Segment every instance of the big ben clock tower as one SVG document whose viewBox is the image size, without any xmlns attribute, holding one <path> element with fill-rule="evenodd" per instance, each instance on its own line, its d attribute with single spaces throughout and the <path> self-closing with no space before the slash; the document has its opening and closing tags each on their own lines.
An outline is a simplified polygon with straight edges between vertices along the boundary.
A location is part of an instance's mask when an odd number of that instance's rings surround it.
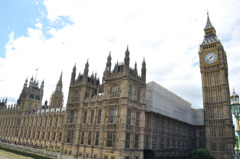
<svg viewBox="0 0 240 159">
<path fill-rule="evenodd" d="M 204 29 L 205 34 L 204 39 L 200 46 L 199 54 L 200 64 L 200 68 L 202 79 L 202 86 L 203 100 L 204 114 L 205 130 L 206 148 L 218 159 L 232 159 L 234 154 L 234 146 L 235 136 L 230 104 L 229 84 L 228 79 L 228 71 L 227 58 L 226 53 L 219 39 L 217 38 L 215 29 L 210 22 L 209 15 L 207 15 L 207 23 Z"/>
</svg>

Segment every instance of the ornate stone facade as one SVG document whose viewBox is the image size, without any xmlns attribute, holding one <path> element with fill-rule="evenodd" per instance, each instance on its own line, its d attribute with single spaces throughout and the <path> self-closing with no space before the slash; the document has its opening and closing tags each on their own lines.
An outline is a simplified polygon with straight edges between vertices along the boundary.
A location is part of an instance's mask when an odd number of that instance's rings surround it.
<svg viewBox="0 0 240 159">
<path fill-rule="evenodd" d="M 126 159 L 130 158 L 143 159 L 144 140 L 146 91 L 146 64 L 144 59 L 142 63 L 141 75 L 138 74 L 137 63 L 133 69 L 129 66 L 130 62 L 129 52 L 128 47 L 125 53 L 124 63 L 116 63 L 112 70 L 111 55 L 108 56 L 105 70 L 103 76 L 102 85 L 96 75 L 88 75 L 89 62 L 85 64 L 84 74 L 79 74 L 76 78 L 76 66 L 74 66 L 72 73 L 67 104 L 66 108 L 63 108 L 62 77 L 62 73 L 56 87 L 56 89 L 52 96 L 50 105 L 45 104 L 41 107 L 44 84 L 44 81 L 39 88 L 37 83 L 32 77 L 29 85 L 26 79 L 23 90 L 16 105 L 7 108 L 5 99 L 1 104 L 2 111 L 0 111 L 0 134 L 4 139 L 18 143 L 38 146 L 60 148 L 61 158 L 88 158 L 115 159 L 119 158 Z"/>
</svg>

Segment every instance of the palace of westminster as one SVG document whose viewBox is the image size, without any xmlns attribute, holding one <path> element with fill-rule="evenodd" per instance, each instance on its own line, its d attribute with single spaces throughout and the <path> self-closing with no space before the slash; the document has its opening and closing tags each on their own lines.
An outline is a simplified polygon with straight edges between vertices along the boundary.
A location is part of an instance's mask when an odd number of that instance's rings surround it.
<svg viewBox="0 0 240 159">
<path fill-rule="evenodd" d="M 51 97 L 49 106 L 47 102 L 42 106 L 42 101 L 44 89 L 44 82 L 39 86 L 35 79 L 26 80 L 21 93 L 15 105 L 7 106 L 7 100 L 0 100 L 0 137 L 6 140 L 20 144 L 24 144 L 42 147 L 59 148 L 61 158 L 75 159 L 181 159 L 186 157 L 193 149 L 202 148 L 206 148 L 218 159 L 232 159 L 234 155 L 235 136 L 230 104 L 230 97 L 228 77 L 228 69 L 226 53 L 219 39 L 217 38 L 215 29 L 212 25 L 208 16 L 206 25 L 204 29 L 205 34 L 203 42 L 199 45 L 199 55 L 200 71 L 202 76 L 203 109 L 192 109 L 190 103 L 155 82 L 146 83 L 146 64 L 144 59 L 142 63 L 140 75 L 139 75 L 136 64 L 133 69 L 129 66 L 130 62 L 130 53 L 128 47 L 125 53 L 124 62 L 112 65 L 111 60 L 111 56 L 109 53 L 101 84 L 96 75 L 89 75 L 89 66 L 88 61 L 85 65 L 84 74 L 76 73 L 76 66 L 74 66 L 72 71 L 67 102 L 66 107 L 63 107 L 62 74 Z"/>
</svg>

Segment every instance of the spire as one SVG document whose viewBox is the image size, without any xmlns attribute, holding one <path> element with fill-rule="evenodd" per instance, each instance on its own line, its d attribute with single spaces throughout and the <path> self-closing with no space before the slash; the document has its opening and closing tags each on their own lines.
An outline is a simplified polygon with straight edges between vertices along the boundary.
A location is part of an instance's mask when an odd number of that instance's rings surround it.
<svg viewBox="0 0 240 159">
<path fill-rule="evenodd" d="M 141 74 L 142 72 L 141 76 L 142 78 L 146 83 L 146 65 L 145 58 L 143 58 L 142 67 Z"/>
<path fill-rule="evenodd" d="M 84 75 L 88 76 L 89 68 L 89 64 L 87 59 L 86 65 L 85 63 Z"/>
<path fill-rule="evenodd" d="M 135 61 L 135 65 L 134 72 L 136 76 L 138 75 L 137 68 L 137 63 Z"/>
<path fill-rule="evenodd" d="M 62 91 L 62 71 L 58 82 L 56 86 L 56 91 Z"/>
<path fill-rule="evenodd" d="M 59 79 L 58 84 L 59 85 L 63 86 L 62 85 L 62 73 L 63 73 L 62 71 Z"/>
<path fill-rule="evenodd" d="M 129 57 L 129 53 L 130 54 L 128 49 L 128 45 L 127 48 L 127 50 L 125 52 L 125 57 Z"/>
<path fill-rule="evenodd" d="M 71 77 L 71 82 L 69 83 L 74 83 L 75 82 L 76 70 L 76 62 L 75 65 L 74 65 Z"/>
<path fill-rule="evenodd" d="M 206 25 L 204 29 L 205 30 L 212 28 L 214 28 L 211 23 L 209 16 L 209 13 L 207 11 L 207 21 Z"/>
<path fill-rule="evenodd" d="M 24 87 L 27 87 L 28 82 L 28 78 L 26 78 L 24 85 Z"/>
<path fill-rule="evenodd" d="M 109 52 L 109 56 L 108 54 L 106 65 L 104 74 L 106 74 L 106 75 L 110 73 L 111 69 L 111 60 L 112 60 L 111 56 L 111 52 Z"/>
<path fill-rule="evenodd" d="M 32 75 L 30 83 L 31 82 L 33 82 L 33 77 Z"/>
<path fill-rule="evenodd" d="M 111 59 L 111 50 L 109 53 L 108 60 L 107 58 L 108 62 L 111 61 L 112 57 Z"/>
<path fill-rule="evenodd" d="M 41 89 L 45 88 L 44 87 L 44 78 L 41 84 Z"/>
<path fill-rule="evenodd" d="M 128 45 L 127 48 L 125 52 L 124 65 L 124 71 L 127 75 L 129 71 L 130 58 L 129 57 L 130 51 L 129 53 Z"/>
</svg>

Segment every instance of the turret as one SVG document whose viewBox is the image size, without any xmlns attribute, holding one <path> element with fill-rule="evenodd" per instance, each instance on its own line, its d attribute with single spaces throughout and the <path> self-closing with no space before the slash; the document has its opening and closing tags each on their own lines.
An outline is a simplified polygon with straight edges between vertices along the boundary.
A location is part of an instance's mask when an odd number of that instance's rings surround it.
<svg viewBox="0 0 240 159">
<path fill-rule="evenodd" d="M 76 63 L 73 68 L 72 75 L 71 76 L 71 80 L 70 84 L 74 83 L 75 82 L 76 70 Z"/>
<path fill-rule="evenodd" d="M 84 73 L 83 77 L 83 81 L 87 83 L 88 78 L 89 66 L 88 59 L 85 65 Z"/>
<path fill-rule="evenodd" d="M 89 66 L 88 59 L 85 65 L 84 74 L 84 76 L 88 77 L 89 67 Z"/>
<path fill-rule="evenodd" d="M 51 100 L 50 101 L 49 108 L 62 108 L 63 106 L 63 94 L 62 90 L 63 86 L 62 81 L 62 71 L 59 79 L 56 85 L 56 88 L 51 97 Z M 48 106 L 44 106 L 43 108 L 49 107 Z M 47 105 L 46 103 L 45 105 Z"/>
<path fill-rule="evenodd" d="M 105 70 L 102 78 L 102 81 L 103 83 L 107 75 L 109 75 L 111 71 L 111 60 L 112 60 L 111 56 L 111 52 L 109 52 L 109 56 L 108 54 Z"/>
<path fill-rule="evenodd" d="M 44 88 L 44 79 L 41 84 L 41 85 L 40 89 L 43 90 Z"/>
<path fill-rule="evenodd" d="M 145 81 L 146 83 L 146 65 L 145 58 L 144 58 L 142 63 L 141 76 L 144 82 Z"/>
<path fill-rule="evenodd" d="M 62 72 L 59 79 L 59 80 L 56 86 L 56 91 L 58 91 L 62 92 L 62 85 L 63 87 L 62 80 Z"/>
<path fill-rule="evenodd" d="M 137 63 L 135 62 L 134 74 L 137 76 L 138 76 L 137 67 Z"/>
<path fill-rule="evenodd" d="M 111 60 L 112 60 L 111 56 L 111 52 L 109 52 L 109 57 L 108 55 L 106 66 L 106 70 L 110 72 L 111 70 Z"/>
<path fill-rule="evenodd" d="M 26 88 L 28 84 L 28 79 L 26 79 L 24 84 L 24 88 Z"/>
<path fill-rule="evenodd" d="M 128 45 L 127 48 L 127 50 L 125 52 L 124 65 L 124 73 L 126 74 L 130 73 L 129 72 L 130 58 L 130 56 L 129 58 L 130 53 L 128 49 Z"/>
</svg>

